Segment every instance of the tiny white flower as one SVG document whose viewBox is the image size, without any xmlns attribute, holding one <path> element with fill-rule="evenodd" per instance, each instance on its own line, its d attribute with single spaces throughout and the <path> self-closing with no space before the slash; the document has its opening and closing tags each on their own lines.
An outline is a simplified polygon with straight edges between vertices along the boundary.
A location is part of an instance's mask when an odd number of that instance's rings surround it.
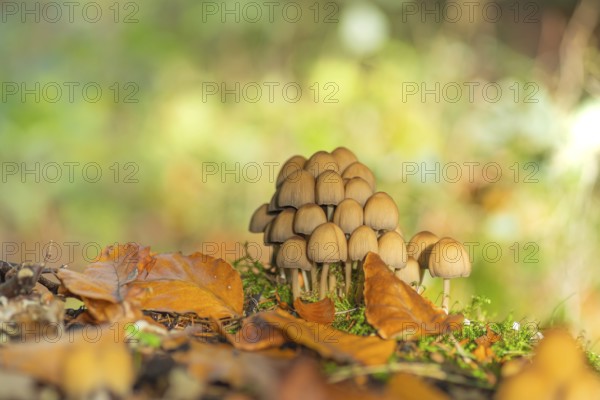
<svg viewBox="0 0 600 400">
<path fill-rule="evenodd" d="M 464 324 L 465 326 L 469 326 L 471 325 L 471 321 L 465 318 L 464 320 Z"/>
<path fill-rule="evenodd" d="M 542 340 L 544 337 L 542 333 L 543 332 L 538 331 L 534 336 L 534 338 L 538 340 Z"/>
<path fill-rule="evenodd" d="M 518 331 L 520 329 L 520 325 L 519 323 L 515 321 L 512 326 L 512 329 L 516 331 Z"/>
</svg>

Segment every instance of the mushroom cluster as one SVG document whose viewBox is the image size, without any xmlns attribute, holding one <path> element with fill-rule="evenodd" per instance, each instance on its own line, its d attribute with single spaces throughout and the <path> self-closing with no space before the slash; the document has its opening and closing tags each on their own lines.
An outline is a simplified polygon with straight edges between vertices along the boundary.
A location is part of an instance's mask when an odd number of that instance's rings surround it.
<svg viewBox="0 0 600 400">
<path fill-rule="evenodd" d="M 250 232 L 263 233 L 265 245 L 274 246 L 272 263 L 279 271 L 280 275 L 291 283 L 294 299 L 300 296 L 302 287 L 306 292 L 314 292 L 322 299 L 329 293 L 348 296 L 353 288 L 356 296 L 361 297 L 363 280 L 361 263 L 368 252 L 378 253 L 382 259 L 401 279 L 410 284 L 420 284 L 423 276 L 421 271 L 429 267 L 429 263 L 438 258 L 431 255 L 439 255 L 444 258 L 442 244 L 435 252 L 429 246 L 438 242 L 436 235 L 429 236 L 422 232 L 414 237 L 413 247 L 408 247 L 398 226 L 399 212 L 394 200 L 385 192 L 377 192 L 374 173 L 358 160 L 354 153 L 344 147 L 339 147 L 331 152 L 319 151 L 307 159 L 300 155 L 293 156 L 282 165 L 276 180 L 276 189 L 269 203 L 262 204 L 253 214 L 250 224 Z M 447 265 L 443 259 L 434 264 L 432 275 L 447 279 L 457 276 L 466 276 L 470 270 L 470 263 L 458 272 L 458 265 Z M 468 262 L 468 256 L 463 262 Z"/>
</svg>

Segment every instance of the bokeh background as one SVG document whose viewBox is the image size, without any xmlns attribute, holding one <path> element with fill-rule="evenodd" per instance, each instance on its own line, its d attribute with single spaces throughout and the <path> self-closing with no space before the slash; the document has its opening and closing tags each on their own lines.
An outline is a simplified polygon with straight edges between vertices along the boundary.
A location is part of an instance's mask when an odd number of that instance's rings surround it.
<svg viewBox="0 0 600 400">
<path fill-rule="evenodd" d="M 1 259 L 43 261 L 81 268 L 108 243 L 138 241 L 158 251 L 200 251 L 230 260 L 243 256 L 243 242 L 250 241 L 254 254 L 268 260 L 260 236 L 246 232 L 253 209 L 268 201 L 274 189 L 273 170 L 290 156 L 347 146 L 376 173 L 379 189 L 389 192 L 400 206 L 400 225 L 407 239 L 424 228 L 469 243 L 474 264 L 472 277 L 454 281 L 455 308 L 468 303 L 472 295 L 487 296 L 499 320 L 512 312 L 518 321 L 567 321 L 593 341 L 600 339 L 600 229 L 598 171 L 600 144 L 600 63 L 598 18 L 600 5 L 596 0 L 434 2 L 382 1 L 128 1 L 100 0 L 92 2 L 0 2 L 0 158 L 1 162 L 0 221 Z M 441 284 L 428 279 L 426 295 L 440 302 Z"/>
</svg>

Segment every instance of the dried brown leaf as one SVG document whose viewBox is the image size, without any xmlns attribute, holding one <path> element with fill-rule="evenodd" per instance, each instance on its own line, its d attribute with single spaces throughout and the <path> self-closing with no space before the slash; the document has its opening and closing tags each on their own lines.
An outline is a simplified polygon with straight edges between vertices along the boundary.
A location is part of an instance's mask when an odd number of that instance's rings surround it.
<svg viewBox="0 0 600 400">
<path fill-rule="evenodd" d="M 259 313 L 255 317 L 275 326 L 283 332 L 289 341 L 301 344 L 318 352 L 322 357 L 330 358 L 339 362 L 354 362 L 366 365 L 375 365 L 385 363 L 395 350 L 396 342 L 383 340 L 375 336 L 362 337 L 345 333 L 326 325 L 306 321 L 296 318 L 282 310 Z"/>
<path fill-rule="evenodd" d="M 294 308 L 303 319 L 310 322 L 314 322 L 327 325 L 331 324 L 334 320 L 335 316 L 335 309 L 334 302 L 329 297 L 314 303 L 306 303 L 298 298 L 294 301 Z"/>
<path fill-rule="evenodd" d="M 379 335 L 384 339 L 395 338 L 401 338 L 405 340 L 413 340 L 425 335 L 437 335 L 447 333 L 453 330 L 462 328 L 462 322 L 464 318 L 462 315 L 447 315 L 441 308 L 437 308 L 432 302 L 420 295 L 408 285 L 394 275 L 377 254 L 369 253 L 366 257 L 363 265 L 365 276 L 364 296 L 366 305 L 366 316 L 369 323 L 378 330 Z"/>
</svg>

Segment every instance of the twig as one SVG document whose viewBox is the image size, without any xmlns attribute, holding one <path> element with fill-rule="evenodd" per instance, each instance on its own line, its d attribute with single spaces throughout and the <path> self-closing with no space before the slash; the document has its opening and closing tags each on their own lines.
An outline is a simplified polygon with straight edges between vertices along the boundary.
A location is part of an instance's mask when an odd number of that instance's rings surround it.
<svg viewBox="0 0 600 400">
<path fill-rule="evenodd" d="M 342 367 L 335 371 L 329 378 L 329 382 L 334 383 L 340 382 L 357 376 L 361 376 L 384 373 L 397 372 L 404 372 L 423 377 L 430 378 L 442 381 L 488 389 L 491 387 L 476 380 L 457 374 L 453 374 L 445 372 L 440 365 L 431 363 L 423 363 L 408 362 L 404 363 L 393 363 L 384 365 L 372 366 L 354 366 Z"/>
</svg>

